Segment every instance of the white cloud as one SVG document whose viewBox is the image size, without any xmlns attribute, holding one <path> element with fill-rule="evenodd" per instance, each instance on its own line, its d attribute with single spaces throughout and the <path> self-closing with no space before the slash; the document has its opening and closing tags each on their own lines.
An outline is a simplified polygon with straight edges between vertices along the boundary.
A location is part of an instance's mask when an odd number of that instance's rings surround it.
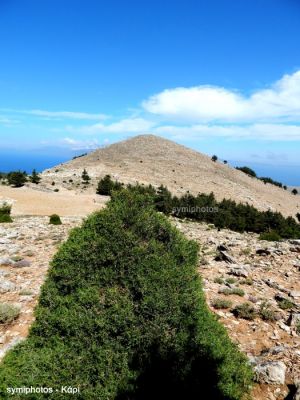
<svg viewBox="0 0 300 400">
<path fill-rule="evenodd" d="M 95 135 L 93 134 L 108 133 L 137 133 L 148 132 L 155 124 L 151 121 L 146 119 L 140 118 L 130 118 L 126 119 L 123 119 L 117 122 L 109 124 L 98 123 L 96 124 L 78 127 L 68 126 L 64 129 L 69 132 L 76 133 L 90 134 Z"/>
<path fill-rule="evenodd" d="M 255 91 L 252 95 L 246 96 L 236 91 L 226 89 L 221 87 L 205 86 L 199 86 L 186 88 L 182 87 L 167 90 L 152 96 L 147 100 L 142 103 L 143 108 L 150 113 L 159 115 L 165 118 L 169 118 L 181 121 L 200 122 L 256 122 L 260 121 L 269 122 L 277 120 L 286 121 L 300 122 L 300 70 L 293 74 L 285 76 L 269 88 Z"/>
<path fill-rule="evenodd" d="M 0 123 L 5 125 L 8 126 L 12 125 L 13 124 L 19 123 L 20 122 L 14 119 L 12 119 L 6 116 L 0 115 Z"/>
<path fill-rule="evenodd" d="M 283 124 L 266 124 L 236 125 L 223 126 L 219 125 L 215 125 L 195 124 L 197 125 L 177 126 L 170 125 L 166 126 L 162 126 L 155 128 L 154 133 L 162 135 L 167 135 L 175 140 L 188 138 L 194 140 L 215 137 L 220 137 L 231 139 L 248 139 L 277 141 L 296 141 L 300 140 L 300 126 Z"/>
<path fill-rule="evenodd" d="M 100 113 L 98 114 L 82 112 L 64 111 L 51 111 L 38 109 L 26 110 L 4 109 L 0 110 L 3 111 L 15 114 L 19 114 L 30 115 L 43 118 L 50 119 L 63 119 L 86 120 L 105 120 L 110 116 Z"/>
<path fill-rule="evenodd" d="M 82 150 L 80 149 L 89 150 L 93 150 L 100 146 L 100 144 L 98 140 L 87 140 L 89 141 L 81 140 L 77 140 L 73 138 L 67 137 L 66 137 L 61 140 L 60 140 L 59 144 L 65 147 L 65 146 L 73 150 Z"/>
</svg>

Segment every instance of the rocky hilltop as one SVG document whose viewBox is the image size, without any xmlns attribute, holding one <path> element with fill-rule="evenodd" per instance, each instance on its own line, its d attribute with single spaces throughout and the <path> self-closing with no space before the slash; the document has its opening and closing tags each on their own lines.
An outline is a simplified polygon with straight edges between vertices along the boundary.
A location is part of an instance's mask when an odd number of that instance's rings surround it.
<svg viewBox="0 0 300 400">
<path fill-rule="evenodd" d="M 156 185 L 164 184 L 175 194 L 183 194 L 187 191 L 193 194 L 214 192 L 218 200 L 229 198 L 239 202 L 248 203 L 261 210 L 268 210 L 279 211 L 286 216 L 295 215 L 300 209 L 300 197 L 293 195 L 287 191 L 270 184 L 266 184 L 241 172 L 230 166 L 219 162 L 213 162 L 210 157 L 166 139 L 152 135 L 141 135 L 97 150 L 89 154 L 59 165 L 43 172 L 43 183 L 50 188 L 53 183 L 66 189 L 75 189 L 80 190 L 81 176 L 84 167 L 92 179 L 89 191 L 94 192 L 98 179 L 109 173 L 115 179 L 125 183 L 133 183 L 137 182 Z"/>
</svg>

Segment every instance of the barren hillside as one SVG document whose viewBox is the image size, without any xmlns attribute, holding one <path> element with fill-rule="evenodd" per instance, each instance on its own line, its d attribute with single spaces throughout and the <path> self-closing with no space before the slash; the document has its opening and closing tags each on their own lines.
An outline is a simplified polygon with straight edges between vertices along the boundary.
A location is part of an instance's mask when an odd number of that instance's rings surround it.
<svg viewBox="0 0 300 400">
<path fill-rule="evenodd" d="M 173 193 L 184 194 L 187 190 L 194 194 L 201 192 L 205 193 L 214 192 L 217 199 L 230 198 L 240 202 L 246 202 L 262 210 L 270 209 L 282 212 L 285 216 L 294 215 L 300 210 L 300 197 L 293 195 L 287 191 L 269 184 L 265 184 L 256 179 L 252 178 L 230 166 L 211 161 L 210 157 L 166 139 L 152 135 L 141 135 L 97 150 L 85 156 L 77 158 L 43 172 L 43 184 L 51 189 L 51 183 L 55 182 L 55 187 L 62 186 L 68 189 L 82 190 L 81 179 L 82 168 L 86 168 L 92 180 L 89 191 L 93 192 L 98 179 L 109 173 L 114 179 L 127 183 L 141 182 L 146 184 L 150 183 L 156 185 L 165 184 Z"/>
</svg>

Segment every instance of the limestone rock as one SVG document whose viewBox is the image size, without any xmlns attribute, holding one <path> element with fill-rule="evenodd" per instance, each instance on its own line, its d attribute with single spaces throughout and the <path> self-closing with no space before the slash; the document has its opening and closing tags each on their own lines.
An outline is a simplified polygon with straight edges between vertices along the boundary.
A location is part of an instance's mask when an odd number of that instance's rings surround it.
<svg viewBox="0 0 300 400">
<path fill-rule="evenodd" d="M 255 380 L 260 383 L 273 384 L 280 384 L 280 385 L 285 383 L 285 377 L 287 366 L 281 361 L 264 361 L 256 364 L 254 368 L 255 376 Z"/>
</svg>

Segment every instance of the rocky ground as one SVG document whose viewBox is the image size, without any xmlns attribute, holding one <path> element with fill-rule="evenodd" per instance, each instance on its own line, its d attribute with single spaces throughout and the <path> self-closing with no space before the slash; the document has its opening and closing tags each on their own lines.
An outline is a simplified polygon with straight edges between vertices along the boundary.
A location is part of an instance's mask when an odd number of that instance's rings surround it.
<svg viewBox="0 0 300 400">
<path fill-rule="evenodd" d="M 300 241 L 286 241 L 278 243 L 259 241 L 256 234 L 241 234 L 225 230 L 219 231 L 209 225 L 173 219 L 173 223 L 189 238 L 197 241 L 200 245 L 199 272 L 202 276 L 208 304 L 226 327 L 231 337 L 248 356 L 255 368 L 258 383 L 253 390 L 253 398 L 260 400 L 292 399 L 297 397 L 287 397 L 290 390 L 296 391 L 296 385 L 300 378 L 300 342 L 299 338 L 300 304 Z M 0 359 L 6 351 L 25 337 L 34 318 L 33 311 L 38 299 L 39 292 L 48 270 L 50 260 L 60 244 L 65 240 L 70 229 L 81 224 L 82 217 L 64 217 L 62 225 L 49 225 L 49 217 L 14 217 L 14 223 L 0 225 L 0 304 L 15 305 L 20 311 L 18 317 L 9 324 L 0 324 Z M 245 303 L 250 304 L 250 308 L 234 309 Z"/>
<path fill-rule="evenodd" d="M 279 242 L 281 243 L 259 241 L 256 234 L 241 234 L 226 230 L 219 231 L 205 224 L 173 219 L 175 224 L 188 238 L 198 241 L 200 245 L 200 257 L 199 272 L 202 277 L 208 304 L 212 311 L 218 315 L 221 321 L 227 329 L 230 336 L 248 356 L 255 369 L 258 385 L 254 388 L 253 395 L 254 399 L 269 400 L 290 398 L 299 399 L 293 395 L 300 380 L 300 283 L 299 279 L 300 269 L 300 240 Z"/>
<path fill-rule="evenodd" d="M 41 286 L 43 283 L 49 267 L 49 262 L 56 251 L 61 242 L 65 240 L 70 229 L 80 223 L 82 219 L 79 217 L 66 217 L 62 219 L 63 225 L 49 225 L 49 217 L 15 217 L 13 223 L 4 224 L 0 224 L 0 304 L 8 304 L 17 307 L 20 311 L 19 315 L 12 323 L 6 324 L 0 323 L 0 360 L 9 348 L 27 336 L 28 330 L 34 319 L 33 312 L 34 308 L 37 303 Z"/>
</svg>

